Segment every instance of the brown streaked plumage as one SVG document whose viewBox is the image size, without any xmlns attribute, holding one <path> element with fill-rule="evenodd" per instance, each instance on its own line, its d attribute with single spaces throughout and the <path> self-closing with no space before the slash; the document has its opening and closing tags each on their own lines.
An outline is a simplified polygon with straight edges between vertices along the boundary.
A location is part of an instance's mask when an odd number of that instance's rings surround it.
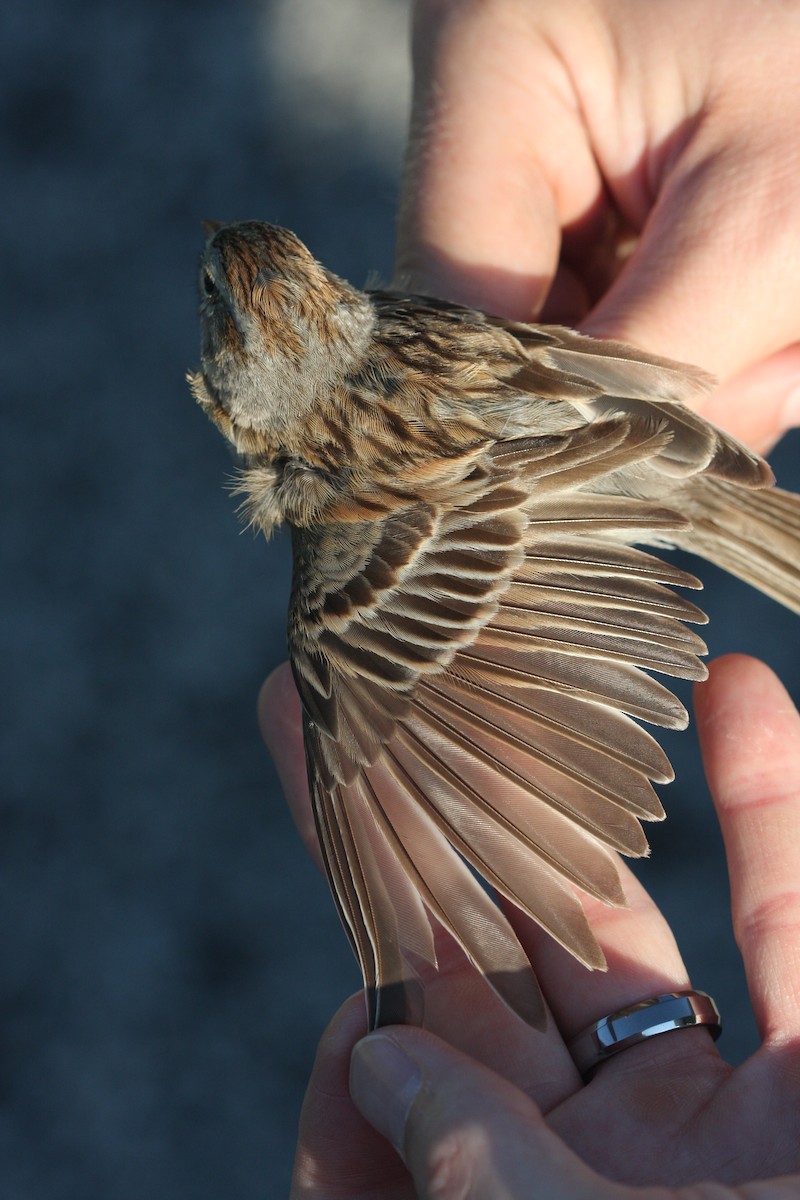
<svg viewBox="0 0 800 1200">
<path fill-rule="evenodd" d="M 289 618 L 290 655 L 301 698 L 312 800 L 333 895 L 363 970 L 373 1025 L 419 1018 L 416 972 L 423 962 L 436 963 L 430 917 L 450 931 L 506 1003 L 534 1025 L 545 1021 L 539 989 L 511 927 L 465 865 L 465 861 L 590 968 L 605 966 L 576 888 L 616 906 L 624 901 L 613 851 L 636 856 L 648 851 L 641 823 L 664 816 L 652 784 L 672 778 L 669 762 L 640 721 L 677 729 L 688 719 L 674 695 L 647 672 L 702 679 L 704 643 L 686 624 L 706 622 L 705 615 L 675 588 L 700 588 L 697 579 L 642 548 L 682 547 L 716 563 L 800 612 L 800 498 L 777 490 L 766 462 L 683 405 L 711 383 L 700 371 L 563 329 L 509 322 L 428 297 L 359 291 L 321 267 L 291 232 L 252 222 L 212 228 L 201 263 L 202 370 L 190 378 L 196 398 L 244 458 L 241 485 L 249 518 L 267 533 L 284 521 L 293 528 L 294 576 Z"/>
</svg>

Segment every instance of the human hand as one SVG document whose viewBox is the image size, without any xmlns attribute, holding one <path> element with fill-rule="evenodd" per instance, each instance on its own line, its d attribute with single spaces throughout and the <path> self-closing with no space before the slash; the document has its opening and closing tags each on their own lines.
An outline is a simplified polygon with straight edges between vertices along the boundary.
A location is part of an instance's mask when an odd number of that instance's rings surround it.
<svg viewBox="0 0 800 1200">
<path fill-rule="evenodd" d="M 508 0 L 416 0 L 413 115 L 398 239 L 397 284 L 477 305 L 514 318 L 562 322 L 706 368 L 725 385 L 701 403 L 703 414 L 763 452 L 800 419 L 800 145 L 800 93 L 788 83 L 800 73 L 800 3 L 762 6 L 731 0 Z M 619 236 L 636 235 L 636 249 L 623 265 L 618 252 Z"/>
<path fill-rule="evenodd" d="M 530 1028 L 509 1014 L 446 935 L 440 938 L 440 972 L 425 984 L 426 1030 L 392 1027 L 363 1038 L 366 1028 L 362 995 L 345 1004 L 322 1040 L 302 1115 L 293 1193 L 295 1200 L 399 1200 L 414 1197 L 588 1197 L 739 1197 L 758 1200 L 800 1195 L 798 1036 L 800 1032 L 800 824 L 796 815 L 800 773 L 800 718 L 774 674 L 757 661 L 733 655 L 712 664 L 710 679 L 696 692 L 696 712 L 708 778 L 722 828 L 729 865 L 733 919 L 763 1045 L 756 1054 L 734 1071 L 722 1060 L 706 1029 L 683 1030 L 642 1043 L 605 1062 L 584 1086 L 564 1043 L 593 1020 L 643 998 L 689 986 L 685 969 L 666 922 L 631 874 L 624 876 L 629 909 L 609 909 L 585 898 L 588 914 L 609 961 L 608 974 L 590 974 L 530 922 L 511 917 L 537 971 L 554 1019 L 544 1033 Z M 301 764 L 297 702 L 285 667 L 268 680 L 261 697 L 262 726 L 311 853 L 317 852 Z"/>
</svg>

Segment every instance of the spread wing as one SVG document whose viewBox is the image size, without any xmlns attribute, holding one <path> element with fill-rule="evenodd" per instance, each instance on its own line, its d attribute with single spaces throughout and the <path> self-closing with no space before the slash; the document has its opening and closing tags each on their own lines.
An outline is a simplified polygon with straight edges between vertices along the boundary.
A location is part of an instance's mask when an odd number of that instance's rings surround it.
<svg viewBox="0 0 800 1200">
<path fill-rule="evenodd" d="M 640 856 L 648 849 L 640 822 L 664 816 L 651 782 L 669 781 L 672 770 L 655 740 L 633 718 L 676 728 L 687 723 L 682 705 L 645 670 L 697 679 L 705 673 L 697 657 L 706 647 L 683 623 L 705 621 L 700 610 L 671 587 L 700 587 L 694 578 L 626 542 L 665 542 L 686 524 L 682 515 L 648 502 L 602 492 L 603 477 L 663 452 L 670 436 L 651 422 L 622 416 L 558 437 L 516 439 L 476 451 L 474 468 L 456 492 L 458 506 L 420 503 L 376 522 L 352 522 L 295 531 L 295 576 L 290 617 L 290 649 L 303 705 L 311 793 L 331 886 L 364 973 L 373 1025 L 408 1019 L 417 1012 L 416 978 L 435 957 L 429 915 L 442 922 L 509 1005 L 533 1025 L 544 1022 L 544 1008 L 533 974 L 508 922 L 475 878 L 470 866 L 589 967 L 604 967 L 603 955 L 586 921 L 575 887 L 612 904 L 624 903 L 613 850 Z"/>
</svg>

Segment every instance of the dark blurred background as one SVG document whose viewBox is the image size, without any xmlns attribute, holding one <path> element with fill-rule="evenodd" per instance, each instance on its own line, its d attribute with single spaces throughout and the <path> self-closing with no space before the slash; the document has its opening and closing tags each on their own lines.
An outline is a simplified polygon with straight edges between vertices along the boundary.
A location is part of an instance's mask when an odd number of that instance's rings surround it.
<svg viewBox="0 0 800 1200">
<path fill-rule="evenodd" d="M 298 1111 L 318 1036 L 358 976 L 326 890 L 300 848 L 257 731 L 254 704 L 261 678 L 283 657 L 289 545 L 240 533 L 224 483 L 233 468 L 221 439 L 192 403 L 182 375 L 198 361 L 194 279 L 202 219 L 261 218 L 292 226 L 330 267 L 360 284 L 373 271 L 390 276 L 394 211 L 408 96 L 407 0 L 119 0 L 106 6 L 79 0 L 7 0 L 0 15 L 3 192 L 0 297 L 3 345 L 2 667 L 2 896 L 0 1194 L 10 1200 L 127 1200 L 144 1196 L 244 1200 L 287 1193 Z M 653 831 L 654 856 L 642 873 L 675 924 L 697 984 L 716 994 L 728 1022 L 723 1047 L 739 1059 L 755 1044 L 739 964 L 729 931 L 724 863 L 692 733 L 668 741 L 680 780 L 667 793 L 671 821 Z M 745 649 L 771 661 L 798 695 L 797 627 L 774 605 L 708 570 L 711 652 Z M 773 458 L 786 486 L 800 487 L 794 439 Z"/>
</svg>

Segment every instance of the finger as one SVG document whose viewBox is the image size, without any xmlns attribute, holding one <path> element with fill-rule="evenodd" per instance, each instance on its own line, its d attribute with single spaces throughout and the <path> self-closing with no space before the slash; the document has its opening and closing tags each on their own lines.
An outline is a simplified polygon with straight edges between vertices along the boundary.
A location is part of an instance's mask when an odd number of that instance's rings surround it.
<svg viewBox="0 0 800 1200">
<path fill-rule="evenodd" d="M 784 432 L 800 424 L 800 343 L 796 343 L 745 370 L 708 396 L 702 398 L 698 406 L 706 418 L 723 428 L 734 431 L 737 437 L 762 453 L 767 453 Z"/>
<path fill-rule="evenodd" d="M 424 1028 L 512 1083 L 530 1096 L 543 1111 L 549 1112 L 580 1086 L 580 1077 L 553 1020 L 549 1020 L 544 1031 L 530 1027 L 508 1008 L 450 935 L 434 922 L 436 967 L 421 963 L 416 967 L 424 992 Z"/>
<path fill-rule="evenodd" d="M 410 1169 L 420 1199 L 455 1200 L 468 1195 L 476 1200 L 537 1195 L 573 1200 L 624 1195 L 627 1190 L 603 1180 L 582 1163 L 546 1125 L 538 1108 L 517 1088 L 423 1031 L 394 1027 L 359 1042 L 353 1051 L 350 1079 L 351 1094 L 364 1117 L 391 1142 Z"/>
<path fill-rule="evenodd" d="M 797 187 L 787 168 L 791 159 L 800 167 L 794 146 L 787 151 L 779 117 L 755 127 L 733 122 L 727 113 L 700 123 L 660 186 L 660 191 L 632 256 L 584 325 L 587 332 L 616 337 L 664 355 L 700 365 L 724 381 L 798 340 L 800 333 L 800 275 L 795 268 L 800 250 L 800 234 L 786 216 L 787 191 Z"/>
<path fill-rule="evenodd" d="M 554 276 L 559 257 L 560 227 L 578 221 L 602 220 L 598 205 L 604 191 L 570 94 L 564 68 L 524 6 L 503 3 L 465 4 L 451 0 L 416 5 L 414 40 L 415 77 L 411 127 L 398 229 L 397 285 L 438 294 L 512 317 L 529 318 L 538 312 Z M 560 276 L 558 305 L 565 310 L 582 302 L 571 293 L 580 289 L 576 275 Z"/>
<path fill-rule="evenodd" d="M 564 1037 L 568 1040 L 594 1021 L 638 1001 L 690 986 L 687 971 L 669 925 L 643 887 L 624 864 L 620 862 L 620 873 L 627 902 L 624 908 L 611 908 L 589 896 L 581 897 L 590 924 L 606 957 L 609 970 L 590 972 L 535 924 L 517 910 L 509 908 L 508 915 L 533 965 L 549 1006 Z"/>
<path fill-rule="evenodd" d="M 261 733 L 275 764 L 291 814 L 307 850 L 320 869 L 323 869 L 321 853 L 310 802 L 303 740 L 300 702 L 289 664 L 284 663 L 274 670 L 262 686 L 258 700 L 258 714 Z"/>
<path fill-rule="evenodd" d="M 743 656 L 727 656 L 712 665 L 709 681 L 697 688 L 695 705 L 708 782 L 718 811 L 729 867 L 734 930 L 742 953 L 755 1015 L 764 1040 L 783 1039 L 800 1034 L 800 885 L 800 717 L 780 681 L 765 665 Z"/>
<path fill-rule="evenodd" d="M 367 1200 L 376 1196 L 411 1198 L 407 1174 L 387 1143 L 363 1118 L 351 1099 L 348 1081 L 351 1052 L 355 1043 L 366 1034 L 366 1012 L 362 995 L 350 998 L 335 1015 L 321 1039 L 301 1112 L 292 1188 L 292 1200 Z"/>
</svg>

